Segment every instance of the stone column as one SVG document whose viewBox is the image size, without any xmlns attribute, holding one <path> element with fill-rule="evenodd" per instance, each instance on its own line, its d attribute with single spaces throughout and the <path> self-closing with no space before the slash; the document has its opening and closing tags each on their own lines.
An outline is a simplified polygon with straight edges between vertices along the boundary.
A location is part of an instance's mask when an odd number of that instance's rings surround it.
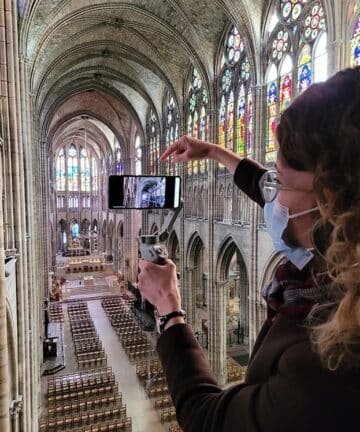
<svg viewBox="0 0 360 432">
<path fill-rule="evenodd" d="M 196 320 L 195 319 L 195 313 L 196 309 L 195 298 L 196 293 L 193 278 L 194 280 L 194 268 L 187 266 L 184 267 L 183 285 L 182 306 L 186 310 L 187 314 L 187 323 L 195 327 Z"/>
<path fill-rule="evenodd" d="M 348 13 L 350 4 L 350 0 L 346 0 L 339 2 L 333 2 L 332 6 L 334 20 L 333 31 L 329 30 L 328 33 L 328 71 L 332 74 L 344 68 L 349 66 L 349 50 L 348 27 Z"/>
<path fill-rule="evenodd" d="M 249 278 L 249 298 L 248 302 L 249 308 L 249 312 L 248 316 L 249 322 L 249 349 L 251 353 L 257 335 L 256 327 L 257 306 L 258 266 L 258 260 L 257 253 L 259 245 L 258 244 L 258 228 L 261 209 L 256 203 L 252 202 L 250 204 L 250 236 L 251 240 Z M 254 116 L 255 133 L 254 158 L 258 161 L 263 162 L 265 158 L 264 153 L 265 148 L 264 143 L 265 135 L 265 131 L 263 127 L 260 126 L 264 124 L 264 102 L 266 98 L 266 85 L 253 86 L 253 98 L 255 118 Z"/>
<path fill-rule="evenodd" d="M 16 400 L 12 400 L 10 404 L 9 412 L 11 420 L 11 432 L 19 432 L 19 418 L 21 411 L 22 413 L 23 406 L 23 402 L 21 394 L 20 396 L 18 396 Z"/>
<path fill-rule="evenodd" d="M 227 366 L 226 327 L 226 316 L 227 294 L 227 281 L 215 281 L 212 287 L 209 300 L 209 314 L 211 318 L 209 321 L 210 325 L 209 332 L 209 349 L 208 353 L 211 366 L 221 386 L 227 382 Z"/>
<path fill-rule="evenodd" d="M 3 218 L 3 212 L 2 201 L 0 204 L 0 378 L 1 376 L 0 385 L 0 431 L 9 432 L 9 415 L 8 406 L 9 394 L 8 365 L 7 324 L 6 309 L 6 296 L 5 273 L 4 239 L 3 235 L 4 231 Z M 3 182 L 2 161 L 1 159 L 0 168 L 0 190 L 3 190 Z"/>
</svg>

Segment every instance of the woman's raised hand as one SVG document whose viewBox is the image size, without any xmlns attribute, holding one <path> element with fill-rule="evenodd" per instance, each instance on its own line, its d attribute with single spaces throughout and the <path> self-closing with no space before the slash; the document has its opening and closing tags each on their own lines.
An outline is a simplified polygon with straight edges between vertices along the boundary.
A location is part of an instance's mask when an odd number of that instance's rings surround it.
<svg viewBox="0 0 360 432">
<path fill-rule="evenodd" d="M 211 151 L 216 147 L 216 145 L 193 138 L 189 136 L 184 135 L 167 148 L 160 158 L 161 162 L 169 157 L 169 156 L 173 155 L 173 162 L 181 162 L 193 160 L 198 160 L 206 158 L 211 158 L 210 155 Z"/>
</svg>

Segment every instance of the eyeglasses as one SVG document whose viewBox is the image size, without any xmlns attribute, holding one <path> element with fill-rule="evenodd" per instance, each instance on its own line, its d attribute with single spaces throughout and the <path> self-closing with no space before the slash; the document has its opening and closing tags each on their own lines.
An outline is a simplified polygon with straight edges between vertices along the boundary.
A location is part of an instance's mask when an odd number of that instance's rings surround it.
<svg viewBox="0 0 360 432">
<path fill-rule="evenodd" d="M 312 192 L 307 189 L 302 189 L 287 187 L 278 182 L 277 175 L 277 170 L 269 170 L 264 173 L 260 179 L 259 183 L 261 194 L 265 202 L 272 202 L 278 195 L 279 191 L 284 190 L 291 191 L 295 191 Z"/>
</svg>

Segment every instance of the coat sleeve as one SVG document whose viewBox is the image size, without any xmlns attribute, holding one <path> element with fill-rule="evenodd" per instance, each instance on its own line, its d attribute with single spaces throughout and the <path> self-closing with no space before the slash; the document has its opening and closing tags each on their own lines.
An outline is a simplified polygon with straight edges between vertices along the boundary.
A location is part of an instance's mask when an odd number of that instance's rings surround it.
<svg viewBox="0 0 360 432">
<path fill-rule="evenodd" d="M 341 386 L 337 386 L 332 377 L 314 363 L 314 354 L 302 356 L 301 352 L 308 352 L 306 345 L 290 349 L 290 356 L 285 355 L 276 371 L 265 380 L 257 383 L 236 385 L 225 390 L 220 388 L 203 351 L 188 325 L 180 324 L 171 327 L 160 337 L 157 348 L 167 379 L 169 388 L 176 410 L 178 422 L 184 432 L 281 432 L 290 431 L 295 432 L 327 430 L 333 432 L 341 430 L 339 419 L 344 422 L 344 409 L 349 410 L 349 402 L 339 407 L 339 401 L 351 400 Z M 350 428 L 345 430 L 355 432 L 355 429 Z M 322 413 L 321 406 L 327 407 Z M 334 399 L 334 387 L 337 395 Z M 348 417 L 352 415 L 350 411 Z"/>
<path fill-rule="evenodd" d="M 264 202 L 260 192 L 259 181 L 262 175 L 266 172 L 266 168 L 261 165 L 257 162 L 251 159 L 243 158 L 239 163 L 235 171 L 234 176 L 234 181 L 235 185 L 239 188 L 254 201 L 263 207 L 264 206 Z"/>
</svg>

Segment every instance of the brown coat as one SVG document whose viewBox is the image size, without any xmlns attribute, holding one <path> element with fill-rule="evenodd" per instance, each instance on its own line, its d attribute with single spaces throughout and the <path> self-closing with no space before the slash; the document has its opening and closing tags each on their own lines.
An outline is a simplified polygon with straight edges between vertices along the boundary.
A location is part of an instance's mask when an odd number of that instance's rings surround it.
<svg viewBox="0 0 360 432">
<path fill-rule="evenodd" d="M 321 366 L 318 356 L 312 351 L 307 330 L 300 324 L 278 315 L 274 320 L 271 326 L 265 325 L 260 333 L 251 358 L 245 383 L 223 390 L 217 384 L 216 379 L 210 369 L 208 361 L 189 326 L 178 324 L 165 331 L 158 341 L 158 352 L 166 374 L 170 391 L 177 413 L 178 421 L 184 432 L 360 432 L 360 370 L 332 373 Z"/>
</svg>

